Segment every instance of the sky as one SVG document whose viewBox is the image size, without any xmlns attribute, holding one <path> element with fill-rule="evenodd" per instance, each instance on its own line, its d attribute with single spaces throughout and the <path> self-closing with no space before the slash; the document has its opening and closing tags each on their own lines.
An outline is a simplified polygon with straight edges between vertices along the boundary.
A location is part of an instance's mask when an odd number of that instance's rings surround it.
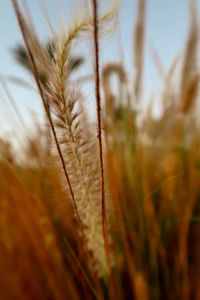
<svg viewBox="0 0 200 300">
<path fill-rule="evenodd" d="M 187 37 L 189 21 L 188 0 L 147 0 L 146 36 L 145 68 L 144 77 L 144 94 L 145 98 L 150 98 L 151 92 L 160 88 L 161 83 L 154 64 L 152 58 L 149 48 L 150 43 L 155 48 L 161 59 L 165 72 L 167 71 L 177 53 L 183 49 Z M 29 90 L 12 83 L 9 79 L 10 76 L 14 76 L 32 83 L 32 79 L 27 74 L 14 60 L 11 49 L 17 44 L 22 43 L 21 35 L 12 6 L 11 0 L 0 0 L 0 74 L 4 79 L 19 111 L 24 121 L 28 126 L 32 126 L 31 110 L 41 119 L 43 115 L 43 111 L 41 106 L 41 102 L 36 92 L 30 89 Z M 133 30 L 135 22 L 137 4 L 137 0 L 123 0 L 120 13 L 119 22 L 119 26 L 112 38 L 103 41 L 101 45 L 101 66 L 109 62 L 119 62 L 121 57 L 119 48 L 121 47 L 127 72 L 133 75 Z M 26 0 L 27 5 L 35 26 L 41 39 L 45 41 L 50 37 L 50 30 L 41 7 L 41 2 L 46 9 L 50 20 L 55 28 L 59 28 L 63 15 L 65 20 L 66 25 L 75 4 L 76 0 Z M 9 104 L 5 91 L 0 84 L 0 136 L 13 137 L 19 125 L 19 123 L 11 112 L 12 108 Z M 83 53 L 86 62 L 78 74 L 85 75 L 92 73 L 91 50 L 91 44 L 84 43 L 76 49 L 76 54 Z M 88 100 L 88 106 L 93 105 L 90 103 L 95 103 L 94 96 L 91 85 L 86 84 L 83 88 Z M 99 1 L 103 11 L 109 2 L 108 0 Z M 200 0 L 198 0 L 198 7 L 200 3 Z"/>
</svg>

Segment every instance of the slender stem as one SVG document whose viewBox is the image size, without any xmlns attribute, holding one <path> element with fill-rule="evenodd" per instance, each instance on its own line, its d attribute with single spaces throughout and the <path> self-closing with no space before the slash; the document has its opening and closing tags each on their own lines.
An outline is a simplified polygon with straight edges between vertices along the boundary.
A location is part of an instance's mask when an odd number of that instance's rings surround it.
<svg viewBox="0 0 200 300">
<path fill-rule="evenodd" d="M 101 202 L 102 210 L 102 225 L 104 241 L 104 245 L 105 249 L 106 257 L 108 268 L 109 274 L 111 270 L 110 261 L 109 250 L 108 235 L 108 231 L 106 218 L 105 197 L 104 173 L 103 157 L 102 142 L 101 118 L 101 105 L 100 90 L 100 86 L 99 65 L 99 57 L 98 40 L 98 36 L 97 15 L 97 4 L 96 0 L 92 0 L 93 4 L 94 27 L 94 37 L 95 59 L 95 85 L 96 99 L 97 113 L 98 131 L 99 153 L 100 168 L 101 180 L 101 188 L 102 204 Z"/>
<path fill-rule="evenodd" d="M 84 246 L 86 251 L 87 257 L 90 267 L 91 273 L 93 276 L 93 278 L 97 287 L 97 292 L 98 294 L 96 298 L 101 299 L 99 283 L 97 279 L 96 275 L 93 270 L 90 262 L 90 258 L 91 256 L 88 249 L 87 245 L 87 241 L 84 233 L 84 229 L 81 220 L 78 210 L 73 191 L 69 177 L 66 168 L 64 160 L 58 140 L 51 116 L 50 111 L 48 108 L 44 93 L 39 80 L 38 75 L 37 67 L 34 58 L 33 54 L 29 45 L 25 30 L 24 21 L 19 9 L 17 2 L 17 0 L 12 0 L 12 2 L 17 18 L 22 34 L 28 53 L 30 57 L 30 60 L 32 64 L 33 74 L 39 91 L 48 120 L 49 120 L 50 126 L 52 131 L 56 146 L 62 165 L 63 169 L 70 191 L 73 203 L 77 218 L 78 223 L 80 228 Z"/>
<path fill-rule="evenodd" d="M 12 0 L 12 2 L 16 15 L 21 31 L 24 40 L 30 59 L 32 66 L 33 74 L 40 94 L 46 114 L 49 121 L 50 125 L 54 138 L 56 146 L 62 165 L 63 169 L 69 188 L 73 203 L 77 217 L 80 228 L 83 236 L 84 236 L 82 223 L 80 217 L 75 199 L 71 183 L 66 168 L 63 156 L 61 150 L 60 145 L 59 145 L 56 133 L 51 116 L 50 111 L 47 104 L 44 93 L 39 80 L 39 76 L 37 68 L 33 54 L 29 45 L 28 41 L 24 24 L 24 21 L 19 9 L 17 2 L 17 0 Z"/>
</svg>

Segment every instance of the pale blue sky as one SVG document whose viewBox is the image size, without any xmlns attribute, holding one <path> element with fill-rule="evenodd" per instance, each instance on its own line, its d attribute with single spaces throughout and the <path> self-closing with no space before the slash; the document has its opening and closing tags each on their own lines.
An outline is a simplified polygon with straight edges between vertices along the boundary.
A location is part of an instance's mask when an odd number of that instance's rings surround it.
<svg viewBox="0 0 200 300">
<path fill-rule="evenodd" d="M 148 0 L 147 13 L 147 21 L 146 46 L 151 41 L 159 54 L 166 72 L 177 52 L 182 50 L 187 36 L 189 15 L 188 10 L 188 0 Z M 10 49 L 15 45 L 22 40 L 10 0 L 0 0 L 0 73 L 4 76 L 10 75 L 29 80 L 25 71 L 20 68 L 15 62 L 12 56 Z M 137 0 L 123 0 L 120 15 L 120 29 L 121 43 L 123 48 L 125 63 L 128 72 L 132 73 L 133 69 L 133 28 L 135 23 L 135 19 Z M 39 99 L 36 94 L 23 88 L 9 83 L 10 90 L 23 117 L 28 124 L 31 122 L 27 108 L 31 108 L 41 116 L 42 112 Z M 54 26 L 58 26 L 63 13 L 63 6 L 66 19 L 68 19 L 73 6 L 76 1 L 70 0 L 43 0 L 48 11 L 48 15 Z M 42 39 L 47 40 L 50 32 L 48 25 L 41 10 L 38 0 L 26 0 L 35 25 Z M 152 89 L 155 90 L 159 88 L 160 82 L 147 46 L 145 58 L 145 82 L 144 86 L 145 92 L 145 97 L 149 97 Z M 118 30 L 112 39 L 104 41 L 102 45 L 102 58 L 101 63 L 112 61 L 119 61 L 120 57 L 119 50 L 119 32 Z M 0 137 L 3 133 L 13 131 L 13 126 L 9 119 L 5 114 L 6 107 L 5 103 L 6 97 L 0 86 Z M 91 63 L 88 49 L 84 43 L 81 48 L 77 49 L 77 53 L 83 50 L 86 60 L 85 67 L 82 68 L 81 74 L 87 74 L 91 69 Z M 84 88 L 88 98 L 88 106 L 94 100 L 90 85 Z M 101 0 L 100 3 L 106 5 L 109 0 Z"/>
</svg>

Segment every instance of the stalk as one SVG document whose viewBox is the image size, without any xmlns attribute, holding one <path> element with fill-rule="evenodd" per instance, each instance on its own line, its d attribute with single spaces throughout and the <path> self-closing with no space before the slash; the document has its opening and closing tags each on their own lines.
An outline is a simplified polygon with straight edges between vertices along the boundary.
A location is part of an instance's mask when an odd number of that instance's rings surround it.
<svg viewBox="0 0 200 300">
<path fill-rule="evenodd" d="M 37 68 L 33 54 L 29 45 L 27 37 L 23 19 L 18 6 L 17 0 L 12 0 L 12 2 L 15 12 L 24 41 L 29 55 L 32 66 L 33 73 L 42 101 L 45 111 L 48 120 L 52 131 L 56 146 L 60 159 L 64 173 L 66 180 L 68 184 L 73 203 L 77 218 L 81 231 L 83 237 L 84 239 L 84 235 L 82 223 L 80 217 L 77 206 L 72 187 L 67 170 L 65 164 L 61 149 L 59 144 L 58 141 L 55 129 L 47 103 L 45 99 L 45 96 L 39 80 L 39 76 Z"/>
<path fill-rule="evenodd" d="M 97 14 L 97 2 L 96 0 L 92 0 L 93 8 L 94 30 L 94 38 L 95 60 L 95 91 L 96 95 L 97 117 L 98 127 L 97 134 L 99 146 L 99 160 L 100 164 L 101 186 L 101 194 L 102 222 L 102 227 L 103 233 L 104 243 L 106 258 L 109 273 L 111 276 L 111 269 L 109 249 L 108 236 L 108 227 L 106 218 L 105 197 L 104 171 L 103 156 L 102 138 L 101 121 L 101 107 L 100 86 L 99 65 L 99 58 L 98 39 L 98 35 Z"/>
</svg>

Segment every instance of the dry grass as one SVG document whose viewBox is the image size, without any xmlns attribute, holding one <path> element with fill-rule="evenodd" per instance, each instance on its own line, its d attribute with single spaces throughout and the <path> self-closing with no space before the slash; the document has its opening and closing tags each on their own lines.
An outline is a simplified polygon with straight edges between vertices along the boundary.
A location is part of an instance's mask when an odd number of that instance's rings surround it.
<svg viewBox="0 0 200 300">
<path fill-rule="evenodd" d="M 68 29 L 57 35 L 50 55 L 23 17 L 16 0 L 12 0 L 26 46 L 25 51 L 30 73 L 30 65 L 45 109 L 51 132 L 51 138 L 46 139 L 47 131 L 38 130 L 38 136 L 28 138 L 23 164 L 18 164 L 9 141 L 0 140 L 0 300 L 25 299 L 153 299 L 166 299 L 179 300 L 200 299 L 200 238 L 200 134 L 198 120 L 194 117 L 199 93 L 198 45 L 199 41 L 196 1 L 191 1 L 190 12 L 191 20 L 187 43 L 183 52 L 183 61 L 180 73 L 180 85 L 178 93 L 174 91 L 172 81 L 179 57 L 176 57 L 168 73 L 164 78 L 162 117 L 156 120 L 153 116 L 151 104 L 142 122 L 138 122 L 137 102 L 142 99 L 143 73 L 143 59 L 145 47 L 145 15 L 146 1 L 138 0 L 138 14 L 134 33 L 134 49 L 135 79 L 133 88 L 128 86 L 128 76 L 123 65 L 118 63 L 110 63 L 103 67 L 99 66 L 99 35 L 112 31 L 116 24 L 119 2 L 114 3 L 104 15 L 98 17 L 97 2 L 93 1 L 93 7 L 88 6 L 87 13 L 81 12 L 77 19 L 73 16 Z M 74 85 L 70 76 L 72 50 L 81 37 L 93 39 L 95 63 L 95 83 L 97 111 L 96 133 L 84 105 L 85 98 L 80 88 Z M 112 74 L 118 75 L 118 91 L 113 95 Z M 101 86 L 102 90 L 103 106 L 100 95 Z"/>
</svg>

